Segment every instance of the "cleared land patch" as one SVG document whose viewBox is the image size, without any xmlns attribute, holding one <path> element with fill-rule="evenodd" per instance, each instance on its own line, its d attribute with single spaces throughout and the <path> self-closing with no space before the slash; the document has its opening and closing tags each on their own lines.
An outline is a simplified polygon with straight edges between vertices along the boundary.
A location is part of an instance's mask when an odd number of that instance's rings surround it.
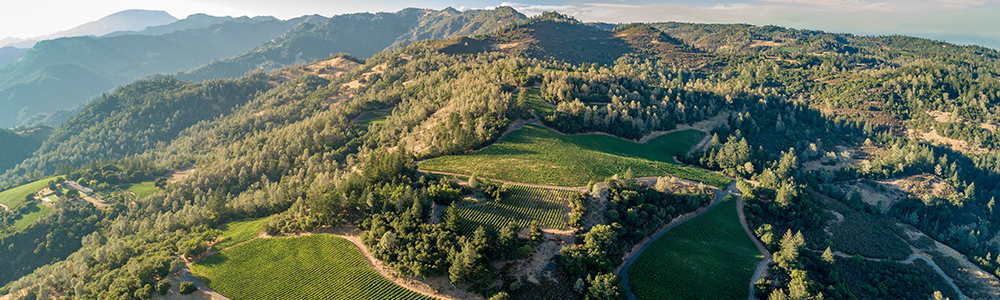
<svg viewBox="0 0 1000 300">
<path fill-rule="evenodd" d="M 529 226 L 531 221 L 538 221 L 540 227 L 544 228 L 565 229 L 567 222 L 567 206 L 570 199 L 579 193 L 575 191 L 550 189 L 538 187 L 532 187 L 520 185 L 507 185 L 509 189 L 504 198 L 499 201 L 495 201 L 463 208 L 459 208 L 459 215 L 462 221 L 461 232 L 466 233 L 471 233 L 481 225 L 487 230 L 498 231 L 501 227 L 513 222 L 522 227 Z"/>
<path fill-rule="evenodd" d="M 716 299 L 743 299 L 747 297 L 747 285 L 762 255 L 746 234 L 740 222 L 736 209 L 736 200 L 729 197 L 713 209 L 666 232 L 649 246 L 636 260 L 628 271 L 630 285 L 636 297 L 640 299 L 701 299 L 709 295 Z"/>
<path fill-rule="evenodd" d="M 391 108 L 387 109 L 383 109 L 368 111 L 363 113 L 357 118 L 356 122 L 360 124 L 367 125 L 377 124 L 381 125 L 385 124 L 386 119 L 392 114 L 392 109 Z"/>
<path fill-rule="evenodd" d="M 126 187 L 127 190 L 133 192 L 136 196 L 136 200 L 141 200 L 159 190 L 159 189 L 154 186 L 154 182 L 150 181 L 144 182 L 139 183 L 131 184 Z"/>
<path fill-rule="evenodd" d="M 27 214 L 22 215 L 20 219 L 17 219 L 14 223 L 15 227 L 19 230 L 23 230 L 30 226 L 36 222 L 42 217 L 54 210 L 48 206 L 41 204 L 37 204 L 36 206 L 31 208 Z"/>
<path fill-rule="evenodd" d="M 728 185 L 729 180 L 715 173 L 695 167 L 684 166 L 674 163 L 673 156 L 682 155 L 703 137 L 705 133 L 694 130 L 681 131 L 661 136 L 642 144 L 604 135 L 562 135 L 536 125 L 526 125 L 498 142 L 480 151 L 463 155 L 439 157 L 422 162 L 419 169 L 464 174 L 477 174 L 483 177 L 526 183 L 562 186 L 584 186 L 589 181 L 602 181 L 615 174 L 624 174 L 630 167 L 636 177 L 664 176 L 668 173 L 681 178 L 701 182 L 722 188 Z"/>
<path fill-rule="evenodd" d="M 432 299 L 399 286 L 380 275 L 370 267 L 358 249 L 346 239 L 330 235 L 318 234 L 300 237 L 256 239 L 233 248 L 217 253 L 191 265 L 192 272 L 199 280 L 220 293 L 232 299 Z"/>
</svg>

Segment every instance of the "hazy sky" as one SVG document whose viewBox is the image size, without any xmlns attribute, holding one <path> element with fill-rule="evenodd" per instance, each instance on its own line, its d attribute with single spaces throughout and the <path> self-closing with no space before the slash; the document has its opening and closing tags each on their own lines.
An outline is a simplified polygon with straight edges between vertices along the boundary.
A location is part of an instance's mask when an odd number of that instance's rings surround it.
<svg viewBox="0 0 1000 300">
<path fill-rule="evenodd" d="M 45 0 L 33 0 L 0 4 L 0 38 L 11 36 L 23 38 L 38 36 L 66 29 L 126 9 L 141 9 L 164 10 L 179 18 L 198 12 L 214 15 L 270 15 L 285 19 L 307 14 L 331 15 L 367 11 L 394 11 L 408 7 L 441 9 L 450 6 L 457 8 L 485 8 L 509 4 L 528 16 L 551 9 L 572 15 L 583 21 L 624 22 L 684 21 L 695 22 L 769 24 L 789 27 L 861 34 L 903 34 L 944 40 L 956 43 L 975 43 L 1000 49 L 1000 0 L 730 0 L 710 1 L 674 0 L 655 1 L 645 0 L 540 1 L 520 0 L 512 2 L 477 0 L 438 0 L 411 2 L 376 0 L 356 1 L 303 0 Z"/>
</svg>

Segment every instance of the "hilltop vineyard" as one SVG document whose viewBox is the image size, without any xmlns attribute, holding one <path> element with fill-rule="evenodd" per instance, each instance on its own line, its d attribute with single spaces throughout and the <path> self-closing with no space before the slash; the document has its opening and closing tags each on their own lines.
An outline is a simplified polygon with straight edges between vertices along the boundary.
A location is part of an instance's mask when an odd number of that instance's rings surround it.
<svg viewBox="0 0 1000 300">
<path fill-rule="evenodd" d="M 478 205 L 464 207 L 459 209 L 459 215 L 462 220 L 461 232 L 470 233 L 480 226 L 484 226 L 488 230 L 496 230 L 512 221 L 522 227 L 529 226 L 531 221 L 537 221 L 542 228 L 565 229 L 567 225 L 568 204 L 569 200 L 578 195 L 578 191 L 550 189 L 520 185 L 508 185 L 508 190 L 501 200 Z"/>
</svg>

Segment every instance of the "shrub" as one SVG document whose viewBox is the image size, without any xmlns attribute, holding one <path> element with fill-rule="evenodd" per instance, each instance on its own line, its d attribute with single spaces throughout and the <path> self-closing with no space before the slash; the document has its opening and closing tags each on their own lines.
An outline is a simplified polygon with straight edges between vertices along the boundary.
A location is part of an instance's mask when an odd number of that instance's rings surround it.
<svg viewBox="0 0 1000 300">
<path fill-rule="evenodd" d="M 187 281 L 182 281 L 179 285 L 180 294 L 185 295 L 190 294 L 197 290 L 198 289 L 194 286 L 193 282 Z"/>
</svg>

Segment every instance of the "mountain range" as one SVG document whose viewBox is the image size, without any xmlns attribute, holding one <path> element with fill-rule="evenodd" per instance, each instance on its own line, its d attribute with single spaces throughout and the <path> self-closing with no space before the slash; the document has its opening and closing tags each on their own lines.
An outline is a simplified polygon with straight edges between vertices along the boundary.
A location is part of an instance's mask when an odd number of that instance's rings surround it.
<svg viewBox="0 0 1000 300">
<path fill-rule="evenodd" d="M 127 34 L 117 33 L 102 37 L 87 36 L 41 41 L 16 62 L 0 67 L 0 104 L 10 108 L 0 112 L 0 127 L 41 124 L 59 125 L 68 114 L 59 111 L 72 111 L 76 105 L 116 86 L 152 74 L 176 74 L 177 78 L 196 81 L 220 78 L 235 78 L 254 70 L 268 71 L 287 65 L 309 62 L 341 52 L 366 57 L 388 48 L 422 39 L 441 38 L 485 32 L 524 19 L 523 15 L 509 8 L 500 8 L 492 10 L 473 10 L 462 12 L 452 9 L 438 10 L 408 9 L 393 13 L 362 13 L 335 16 L 329 19 L 319 16 L 305 16 L 284 21 L 268 17 L 221 18 L 197 14 L 172 24 L 148 28 L 139 32 Z M 205 24 L 210 24 L 204 28 L 193 28 Z"/>
<path fill-rule="evenodd" d="M 104 17 L 95 21 L 90 22 L 65 30 L 50 34 L 29 38 L 22 39 L 10 37 L 0 39 L 0 47 L 9 46 L 19 48 L 30 48 L 36 43 L 40 41 L 65 37 L 84 36 L 100 36 L 114 32 L 133 31 L 139 31 L 151 26 L 157 26 L 169 24 L 176 22 L 177 18 L 164 11 L 140 10 L 134 9 L 121 11 Z"/>
</svg>

